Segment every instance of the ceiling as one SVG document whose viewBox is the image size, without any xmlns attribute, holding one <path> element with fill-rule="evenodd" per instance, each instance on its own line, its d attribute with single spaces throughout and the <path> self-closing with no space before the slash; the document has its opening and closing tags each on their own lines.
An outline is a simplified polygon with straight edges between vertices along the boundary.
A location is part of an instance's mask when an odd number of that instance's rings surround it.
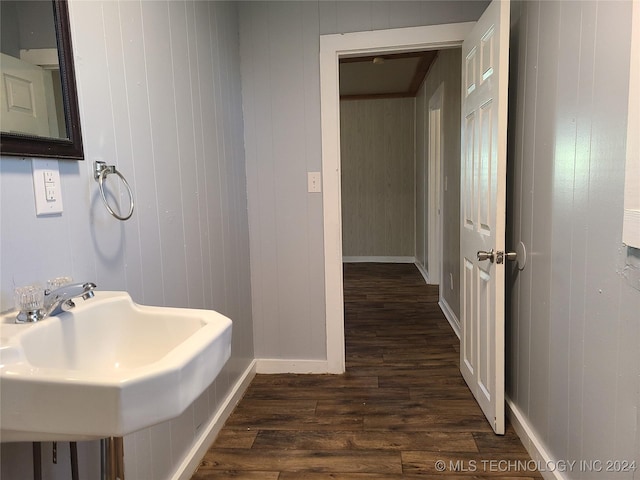
<svg viewBox="0 0 640 480">
<path fill-rule="evenodd" d="M 377 98 L 410 97 L 415 96 L 426 74 L 437 55 L 437 51 L 427 51 L 396 54 L 384 54 L 373 56 L 340 59 L 340 99 Z"/>
</svg>

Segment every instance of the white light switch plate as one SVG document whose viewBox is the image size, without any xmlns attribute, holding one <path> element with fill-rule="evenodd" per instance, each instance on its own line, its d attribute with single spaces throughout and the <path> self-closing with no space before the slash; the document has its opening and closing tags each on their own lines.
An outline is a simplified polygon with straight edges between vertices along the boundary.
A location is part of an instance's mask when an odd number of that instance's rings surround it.
<svg viewBox="0 0 640 480">
<path fill-rule="evenodd" d="M 32 159 L 32 165 L 36 212 L 36 216 L 53 215 L 61 214 L 63 210 L 60 178 L 57 160 L 43 159 Z"/>
<path fill-rule="evenodd" d="M 321 172 L 308 172 L 308 193 L 317 193 L 322 191 L 321 186 Z"/>
</svg>

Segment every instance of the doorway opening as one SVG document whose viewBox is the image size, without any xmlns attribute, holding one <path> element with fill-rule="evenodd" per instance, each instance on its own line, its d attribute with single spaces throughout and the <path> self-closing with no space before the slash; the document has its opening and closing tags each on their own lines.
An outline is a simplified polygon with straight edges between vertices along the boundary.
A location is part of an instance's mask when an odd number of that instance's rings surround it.
<svg viewBox="0 0 640 480">
<path fill-rule="evenodd" d="M 458 248 L 460 118 L 461 50 L 457 48 L 392 55 L 359 57 L 340 60 L 340 118 L 342 241 L 343 263 L 413 263 L 428 284 L 439 286 L 437 300 L 454 330 L 458 334 L 458 301 L 459 273 Z M 383 68 L 375 62 L 385 62 Z M 447 230 L 444 236 L 445 217 Z"/>
<path fill-rule="evenodd" d="M 343 261 L 347 263 L 415 263 L 415 205 L 416 201 L 415 148 L 416 128 L 415 99 L 425 76 L 436 59 L 437 51 L 432 50 L 425 52 L 413 52 L 340 59 L 340 114 L 342 233 Z"/>
<path fill-rule="evenodd" d="M 344 330 L 344 312 L 342 266 L 342 218 L 340 144 L 339 71 L 339 58 L 384 54 L 446 49 L 460 47 L 465 37 L 472 29 L 474 22 L 442 25 L 321 36 L 320 45 L 322 154 L 324 191 L 323 200 L 324 230 L 326 321 L 328 370 L 333 373 L 343 373 L 345 369 Z"/>
</svg>

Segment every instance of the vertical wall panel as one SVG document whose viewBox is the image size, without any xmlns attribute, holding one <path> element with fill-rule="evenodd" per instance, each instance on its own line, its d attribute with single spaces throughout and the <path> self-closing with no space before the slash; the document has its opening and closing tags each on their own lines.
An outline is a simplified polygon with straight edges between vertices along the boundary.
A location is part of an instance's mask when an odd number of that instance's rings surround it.
<svg viewBox="0 0 640 480">
<path fill-rule="evenodd" d="M 314 345 L 311 326 L 313 319 L 318 317 L 316 312 L 306 300 L 310 294 L 305 282 L 298 281 L 297 277 L 308 278 L 309 263 L 308 234 L 306 224 L 309 196 L 306 183 L 305 138 L 305 93 L 312 83 L 306 80 L 304 74 L 305 53 L 297 45 L 316 33 L 303 31 L 303 3 L 291 5 L 279 3 L 270 8 L 269 23 L 273 29 L 269 32 L 269 60 L 272 65 L 282 65 L 282 68 L 270 70 L 272 107 L 271 120 L 274 125 L 287 126 L 283 128 L 273 128 L 271 133 L 275 179 L 275 225 L 277 239 L 277 270 L 281 289 L 277 296 L 280 317 L 279 342 L 288 349 L 292 349 L 294 358 L 304 358 L 309 354 L 321 359 L 325 348 L 321 345 Z M 284 319 L 298 319 L 288 324 Z M 288 160 L 292 158 L 297 159 L 292 163 Z M 305 199 L 298 202 L 292 199 Z"/>
<path fill-rule="evenodd" d="M 626 267 L 637 264 L 638 252 L 621 244 L 630 44 L 630 2 L 521 2 L 514 11 L 512 36 L 517 50 L 512 56 L 510 119 L 510 177 L 513 206 L 508 215 L 513 243 L 524 242 L 528 251 L 527 268 L 512 277 L 508 378 L 508 394 L 543 447 L 556 459 L 595 461 L 618 460 L 638 463 L 637 409 L 640 405 L 638 382 L 640 371 L 640 330 L 637 319 L 640 308 L 640 293 L 623 274 Z M 566 473 L 567 478 L 602 478 L 603 473 L 578 469 Z M 606 478 L 635 479 L 633 472 L 608 472 Z"/>
<path fill-rule="evenodd" d="M 101 289 L 127 290 L 138 303 L 217 309 L 233 319 L 232 359 L 205 393 L 178 418 L 125 437 L 127 477 L 154 480 L 170 479 L 203 426 L 217 414 L 221 401 L 254 357 L 249 266 L 249 241 L 244 157 L 237 5 L 218 2 L 108 2 L 69 2 L 86 162 L 59 162 L 64 211 L 60 217 L 35 217 L 30 160 L 3 157 L 0 162 L 0 311 L 13 309 L 13 287 L 70 273 L 77 281 L 94 280 Z M 93 161 L 99 159 L 116 165 L 129 181 L 136 197 L 136 209 L 130 221 L 120 223 L 106 213 L 92 176 Z M 1 478 L 28 478 L 30 467 L 28 444 L 2 444 Z M 96 478 L 99 459 L 96 441 L 80 446 L 82 478 Z M 51 467 L 50 480 L 69 478 L 68 461 Z M 109 177 L 109 185 L 122 202 L 129 197 Z"/>
<path fill-rule="evenodd" d="M 416 96 L 415 119 L 415 177 L 416 183 L 415 190 L 416 194 L 415 203 L 415 250 L 416 262 L 428 271 L 428 259 L 427 255 L 428 241 L 427 200 L 428 202 L 427 189 L 428 174 L 427 164 L 428 132 L 427 128 L 428 122 L 428 101 L 426 85 L 424 81 Z"/>
<path fill-rule="evenodd" d="M 186 277 L 184 243 L 184 227 L 181 208 L 180 161 L 177 139 L 176 104 L 178 100 L 172 74 L 171 35 L 168 4 L 161 7 L 149 2 L 142 2 L 142 31 L 146 64 L 145 73 L 148 83 L 149 121 L 152 146 L 151 165 L 155 179 L 155 195 L 158 218 L 160 258 L 162 258 L 161 275 L 169 281 L 170 285 L 163 284 L 163 302 L 168 305 L 179 306 L 186 297 Z M 145 54 L 152 50 L 166 52 L 165 57 Z M 183 94 L 184 90 L 178 85 L 179 94 Z M 161 78 L 167 81 L 154 81 Z"/>
<path fill-rule="evenodd" d="M 307 212 L 308 272 L 305 280 L 308 299 L 319 293 L 319 298 L 324 298 L 324 257 L 322 253 L 324 248 L 323 237 L 322 195 L 317 194 L 308 196 Z M 304 51 L 303 60 L 304 76 L 303 80 L 305 85 L 319 85 L 315 83 L 320 76 L 320 68 L 318 58 L 318 54 L 320 47 L 319 23 L 318 18 L 320 6 L 314 2 L 302 2 L 303 6 L 302 15 L 302 24 Z M 320 102 L 320 88 L 306 88 L 304 97 L 305 157 L 308 171 L 320 172 L 322 168 L 320 128 L 320 117 L 317 113 Z M 319 343 L 326 344 L 326 329 L 323 321 L 316 320 L 325 318 L 325 304 L 310 303 L 307 308 L 314 312 L 310 328 L 312 338 Z"/>
<path fill-rule="evenodd" d="M 461 49 L 451 49 L 440 51 L 423 84 L 418 98 L 418 102 L 424 102 L 423 110 L 425 114 L 423 128 L 418 128 L 420 121 L 420 108 L 416 108 L 416 145 L 424 144 L 424 151 L 416 150 L 416 172 L 418 181 L 416 203 L 417 226 L 422 221 L 426 222 L 423 229 L 416 228 L 416 252 L 424 251 L 424 259 L 422 265 L 428 271 L 427 257 L 428 243 L 428 215 L 427 208 L 428 168 L 427 163 L 429 116 L 429 100 L 440 85 L 444 83 L 442 130 L 443 141 L 442 148 L 442 236 L 442 276 L 444 280 L 441 290 L 445 301 L 458 318 L 460 317 L 460 269 L 459 246 L 460 210 L 459 194 L 460 190 L 460 102 L 461 80 Z M 424 176 L 424 186 L 419 185 Z M 420 188 L 424 189 L 424 193 L 420 195 Z M 453 279 L 452 285 L 449 278 Z"/>
<path fill-rule="evenodd" d="M 556 46 L 558 53 L 557 72 L 557 89 L 559 93 L 556 105 L 555 149 L 554 156 L 559 160 L 554 168 L 553 182 L 552 217 L 562 215 L 569 207 L 575 211 L 580 206 L 574 204 L 574 177 L 576 129 L 575 115 L 578 101 L 578 90 L 575 86 L 580 69 L 580 58 L 574 53 L 580 50 L 580 21 L 581 17 L 580 4 L 573 2 L 561 3 L 557 19 L 565 31 L 571 31 L 565 37 L 563 42 L 557 42 Z M 550 369 L 549 382 L 549 402 L 555 407 L 549 410 L 549 437 L 554 438 L 553 447 L 559 457 L 568 458 L 569 435 L 579 436 L 582 432 L 572 432 L 569 426 L 569 418 L 580 418 L 582 410 L 571 399 L 571 381 L 567 381 L 570 367 L 570 338 L 581 330 L 572 331 L 572 321 L 550 323 L 549 358 Z M 572 292 L 553 287 L 557 285 L 571 285 L 573 252 L 577 242 L 573 237 L 571 221 L 554 226 L 551 235 L 551 260 L 555 266 L 551 285 L 550 307 L 559 317 L 569 319 L 573 317 Z M 559 25 L 556 26 L 555 36 L 559 35 Z"/>
<path fill-rule="evenodd" d="M 363 31 L 371 29 L 371 2 L 345 1 L 347 2 L 337 1 L 336 6 L 337 32 L 344 32 Z"/>
<path fill-rule="evenodd" d="M 87 104 L 86 108 L 92 111 L 106 112 L 106 116 L 91 117 L 87 119 L 86 134 L 82 123 L 86 157 L 91 163 L 95 160 L 117 160 L 118 152 L 114 141 L 117 122 L 115 118 L 111 100 L 119 87 L 97 69 L 90 69 L 87 80 L 105 94 L 81 99 Z M 125 281 L 125 269 L 119 259 L 123 251 L 124 236 L 121 229 L 106 228 L 103 235 L 91 234 L 91 241 L 99 266 L 94 282 L 106 289 L 112 289 Z M 89 8 L 80 4 L 80 13 L 86 21 L 81 25 L 76 27 L 80 35 L 99 32 L 101 36 L 106 36 L 106 26 L 101 9 Z M 97 225 L 105 226 L 111 223 L 112 218 L 102 206 L 100 196 L 94 190 L 91 194 L 92 214 Z M 106 41 L 95 43 L 91 58 L 85 59 L 88 64 L 107 64 L 111 60 Z M 106 182 L 111 191 L 115 193 L 119 187 L 112 177 Z M 92 149 L 90 145 L 100 145 L 100 153 Z M 116 45 L 114 48 L 120 56 L 122 50 Z"/>
<path fill-rule="evenodd" d="M 415 256 L 415 246 L 414 190 L 415 186 L 414 145 L 415 126 L 414 121 L 415 100 L 411 98 L 398 99 L 356 100 L 341 101 L 340 111 L 341 147 L 341 166 L 343 255 L 347 257 L 358 256 Z"/>
<path fill-rule="evenodd" d="M 120 16 L 121 24 L 120 31 L 115 30 L 111 35 L 115 38 L 121 35 L 124 49 L 122 53 L 124 62 L 125 80 L 127 84 L 126 97 L 128 104 L 128 115 L 131 127 L 130 133 L 132 148 L 131 154 L 134 168 L 132 172 L 122 171 L 126 175 L 133 175 L 136 180 L 147 179 L 135 183 L 137 229 L 140 236 L 142 276 L 142 302 L 163 303 L 163 293 L 162 261 L 158 261 L 161 254 L 159 238 L 160 229 L 159 224 L 152 138 L 152 126 L 150 120 L 146 65 L 146 55 L 141 37 L 142 25 L 142 6 L 139 2 L 120 3 Z M 129 222 L 124 228 L 132 228 L 134 222 Z M 92 41 L 88 41 L 85 48 L 90 49 Z M 94 65 L 94 71 L 100 71 L 99 65 Z M 86 37 L 91 40 L 91 32 L 86 32 Z M 109 158 L 102 158 L 103 161 L 109 162 Z M 78 32 L 77 37 L 82 37 Z"/>
<path fill-rule="evenodd" d="M 518 240 L 530 247 L 532 243 L 532 227 L 533 207 L 532 202 L 535 135 L 536 94 L 537 78 L 536 73 L 538 58 L 538 35 L 539 3 L 533 3 L 523 12 L 522 21 L 528 33 L 536 36 L 522 43 L 526 60 L 523 65 L 526 87 L 522 93 L 524 106 L 523 115 L 524 130 L 522 140 L 521 153 L 522 157 L 521 166 L 520 189 L 520 227 Z M 519 282 L 520 296 L 517 306 L 518 310 L 517 316 L 521 331 L 518 344 L 521 371 L 527 371 L 526 375 L 518 375 L 518 391 L 519 399 L 528 411 L 530 404 L 530 381 L 531 369 L 535 367 L 530 355 L 531 346 L 530 341 L 532 327 L 531 310 L 532 297 L 531 292 L 533 267 L 529 264 L 529 275 L 522 275 Z"/>
<path fill-rule="evenodd" d="M 185 237 L 183 246 L 185 266 L 188 275 L 185 284 L 187 298 L 190 304 L 204 306 L 204 295 L 203 288 L 204 280 L 200 216 L 201 214 L 198 202 L 198 175 L 196 159 L 194 104 L 193 77 L 191 66 L 195 64 L 193 38 L 194 21 L 191 8 L 180 2 L 170 2 L 170 25 L 172 42 L 171 49 L 171 57 L 174 92 L 176 138 L 180 168 L 179 173 L 181 200 L 181 213 L 183 221 Z"/>
<path fill-rule="evenodd" d="M 241 4 L 241 59 L 244 102 L 248 197 L 251 236 L 253 309 L 255 322 L 256 356 L 266 358 L 296 358 L 325 359 L 324 293 L 321 195 L 306 193 L 307 171 L 320 171 L 319 98 L 319 33 L 318 4 L 307 2 Z"/>
<path fill-rule="evenodd" d="M 204 129 L 202 108 L 203 96 L 206 96 L 207 84 L 202 85 L 199 72 L 201 68 L 199 50 L 203 48 L 198 32 L 197 17 L 202 14 L 198 4 L 186 2 L 187 16 L 188 54 L 190 69 L 190 92 L 193 104 L 191 112 L 193 119 L 193 128 L 194 156 L 192 162 L 192 167 L 196 176 L 195 193 L 197 200 L 197 206 L 202 264 L 202 273 L 203 279 L 202 286 L 203 304 L 211 304 L 212 266 L 210 247 L 210 228 L 207 219 L 208 209 L 203 138 L 211 133 Z"/>
<path fill-rule="evenodd" d="M 271 89 L 269 57 L 261 53 L 269 43 L 268 3 L 254 4 L 253 9 L 247 10 L 245 4 L 241 4 L 242 12 L 240 26 L 243 103 L 253 108 L 245 108 L 245 148 L 247 159 L 247 190 L 249 209 L 252 292 L 255 346 L 257 357 L 264 357 L 280 350 L 278 338 L 279 330 L 278 324 L 280 316 L 278 310 L 277 296 L 272 293 L 279 291 L 278 282 L 276 239 L 273 227 L 275 223 L 274 200 L 275 196 L 273 158 L 270 138 L 272 127 L 270 119 L 272 105 L 270 97 L 263 92 Z M 274 282 L 276 288 L 270 289 Z"/>
<path fill-rule="evenodd" d="M 442 274 L 444 280 L 443 291 L 443 298 L 460 319 L 459 299 L 460 293 L 460 257 L 459 252 L 460 236 L 460 139 L 456 133 L 460 131 L 460 117 L 457 113 L 460 109 L 461 50 L 449 50 L 441 52 L 442 63 L 440 75 L 445 86 L 444 95 L 444 114 L 443 121 L 444 143 L 442 175 L 445 183 L 442 187 L 443 203 L 443 232 L 442 253 L 443 257 Z"/>
<path fill-rule="evenodd" d="M 113 125 L 114 137 L 120 140 L 114 143 L 115 156 L 114 161 L 122 172 L 127 172 L 127 178 L 135 183 L 135 170 L 133 156 L 130 117 L 128 112 L 129 104 L 126 76 L 126 67 L 123 52 L 123 38 L 120 32 L 121 16 L 119 5 L 115 3 L 104 3 L 102 7 L 105 32 L 118 32 L 118 34 L 110 34 L 108 39 L 104 43 L 106 54 L 106 65 L 112 74 L 109 78 L 109 100 L 111 107 L 111 121 Z M 124 267 L 126 274 L 125 279 L 127 291 L 140 298 L 143 294 L 142 254 L 140 246 L 140 235 L 137 228 L 124 228 L 123 242 L 124 246 L 121 252 L 125 255 Z M 120 203 L 126 207 L 128 199 L 127 192 L 120 189 Z M 96 205 L 100 206 L 100 199 L 96 192 L 92 191 Z M 108 162 L 108 155 L 101 159 Z M 96 209 L 96 213 L 103 214 Z"/>
<path fill-rule="evenodd" d="M 543 138 L 552 140 L 547 142 L 535 142 L 531 160 L 533 169 L 532 190 L 531 238 L 530 249 L 538 254 L 531 266 L 531 357 L 536 359 L 535 365 L 531 369 L 530 414 L 538 426 L 540 434 L 547 436 L 548 423 L 551 407 L 548 402 L 550 371 L 549 356 L 550 322 L 549 318 L 550 306 L 551 247 L 552 225 L 548 220 L 551 216 L 552 206 L 552 198 L 546 186 L 553 184 L 553 163 L 543 160 L 553 157 L 554 152 L 553 141 L 555 137 L 555 99 L 558 58 L 560 4 L 556 2 L 541 2 L 538 21 L 540 31 L 544 33 L 539 36 L 538 47 L 535 118 L 534 132 L 536 138 Z"/>
<path fill-rule="evenodd" d="M 632 411 L 617 411 L 609 391 L 618 393 L 622 386 L 617 375 L 623 374 L 629 367 L 637 379 L 640 374 L 640 363 L 622 367 L 622 373 L 617 370 L 617 361 L 619 336 L 617 320 L 632 304 L 620 305 L 620 299 L 622 278 L 618 269 L 618 250 L 621 246 L 621 224 L 620 213 L 624 207 L 624 190 L 625 162 L 620 160 L 625 158 L 628 101 L 631 3 L 613 2 L 598 4 L 593 55 L 595 64 L 593 83 L 594 96 L 590 151 L 588 208 L 590 213 L 588 223 L 588 253 L 585 308 L 588 313 L 588 328 L 585 332 L 585 374 L 583 387 L 585 412 L 602 412 L 611 410 L 616 415 L 630 415 Z M 587 458 L 615 458 L 625 442 L 619 436 L 613 416 L 597 415 L 586 422 L 583 432 L 583 455 Z M 602 353 L 612 356 L 603 362 Z M 610 324 L 610 318 L 615 318 L 614 327 Z M 617 76 L 611 72 L 621 72 Z"/>
</svg>

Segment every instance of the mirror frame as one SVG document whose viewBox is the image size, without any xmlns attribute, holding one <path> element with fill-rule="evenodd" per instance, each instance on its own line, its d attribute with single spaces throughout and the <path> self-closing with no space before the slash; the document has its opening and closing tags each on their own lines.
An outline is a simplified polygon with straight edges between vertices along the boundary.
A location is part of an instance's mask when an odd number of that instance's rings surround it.
<svg viewBox="0 0 640 480">
<path fill-rule="evenodd" d="M 43 157 L 61 159 L 83 160 L 84 156 L 74 67 L 67 0 L 52 0 L 53 6 L 63 98 L 67 131 L 67 138 L 49 138 L 0 132 L 0 155 L 28 157 Z"/>
</svg>

